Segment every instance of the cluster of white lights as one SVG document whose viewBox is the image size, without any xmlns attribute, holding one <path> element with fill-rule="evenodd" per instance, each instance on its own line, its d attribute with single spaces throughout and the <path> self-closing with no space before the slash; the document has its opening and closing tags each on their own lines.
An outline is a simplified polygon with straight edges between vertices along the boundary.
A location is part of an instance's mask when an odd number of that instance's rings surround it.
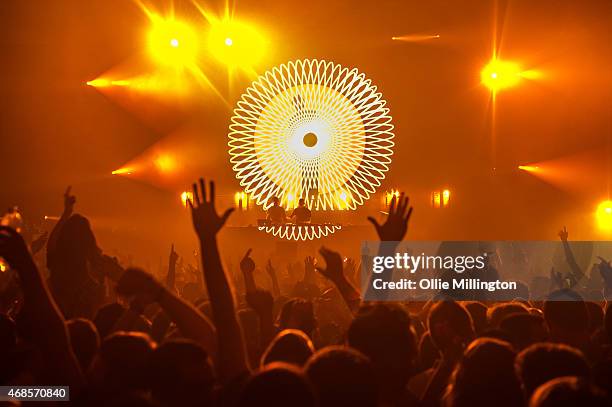
<svg viewBox="0 0 612 407">
<path fill-rule="evenodd" d="M 291 240 L 299 240 L 303 241 L 316 239 L 330 235 L 341 229 L 341 225 L 277 225 L 275 226 L 261 226 L 257 228 L 276 237 Z"/>
<path fill-rule="evenodd" d="M 311 208 L 319 210 L 338 210 L 353 209 L 362 204 L 373 194 L 388 170 L 393 152 L 394 138 L 392 120 L 382 96 L 363 73 L 324 60 L 301 60 L 277 66 L 258 78 L 245 92 L 238 103 L 230 124 L 229 142 L 231 162 L 242 187 L 256 203 L 267 209 L 271 204 L 271 197 L 279 197 L 283 206 L 288 207 L 298 197 L 308 198 Z"/>
</svg>

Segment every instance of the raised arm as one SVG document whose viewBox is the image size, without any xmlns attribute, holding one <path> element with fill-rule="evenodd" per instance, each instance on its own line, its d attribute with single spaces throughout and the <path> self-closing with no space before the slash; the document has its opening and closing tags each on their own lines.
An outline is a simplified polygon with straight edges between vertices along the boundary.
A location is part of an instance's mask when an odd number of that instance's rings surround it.
<svg viewBox="0 0 612 407">
<path fill-rule="evenodd" d="M 256 267 L 255 263 L 250 256 L 252 249 L 248 249 L 245 255 L 240 263 L 240 269 L 243 275 L 245 287 L 246 294 L 256 291 L 256 285 L 253 273 L 254 273 Z"/>
<path fill-rule="evenodd" d="M 385 221 L 381 226 L 372 216 L 367 219 L 373 224 L 381 242 L 378 255 L 384 257 L 391 256 L 395 256 L 395 251 L 399 242 L 403 240 L 408 230 L 408 224 L 414 209 L 409 204 L 409 198 L 402 192 L 399 197 L 393 196 L 390 205 L 389 212 Z M 368 284 L 366 290 L 373 290 L 371 284 Z M 379 297 L 384 294 L 381 292 L 376 295 Z M 392 272 L 392 270 L 384 270 L 387 272 Z"/>
<path fill-rule="evenodd" d="M 66 221 L 72 214 L 74 210 L 74 206 L 76 202 L 76 197 L 73 195 L 71 195 L 71 186 L 68 186 L 64 194 L 64 209 L 62 214 L 53 229 L 49 236 L 47 243 L 47 252 L 52 254 L 55 250 L 57 242 L 58 237 L 61 230 Z"/>
<path fill-rule="evenodd" d="M 37 342 L 47 363 L 47 367 L 53 370 L 57 380 L 54 384 L 69 385 L 73 394 L 77 394 L 84 384 L 84 378 L 76 358 L 72 350 L 64 318 L 55 303 L 40 273 L 35 264 L 21 235 L 9 227 L 0 227 L 0 256 L 4 258 L 12 269 L 16 270 L 19 276 L 24 299 L 21 323 L 28 324 L 28 330 L 37 331 L 31 339 Z"/>
<path fill-rule="evenodd" d="M 217 330 L 219 357 L 219 376 L 222 381 L 228 381 L 248 371 L 247 359 L 241 331 L 237 318 L 230 284 L 221 263 L 216 236 L 234 210 L 229 208 L 219 217 L 215 208 L 215 183 L 210 181 L 208 199 L 204 179 L 199 179 L 199 186 L 193 183 L 193 201 L 189 200 L 191 211 L 193 226 L 200 242 L 202 257 L 203 272 L 211 307 L 213 321 Z"/>
<path fill-rule="evenodd" d="M 216 336 L 214 328 L 207 318 L 193 306 L 179 297 L 171 290 L 164 285 L 155 280 L 153 276 L 142 270 L 134 268 L 128 268 L 117 284 L 117 293 L 123 296 L 132 298 L 131 305 L 140 305 L 140 310 L 133 308 L 127 311 L 137 314 L 142 312 L 145 306 L 156 301 L 172 321 L 174 321 L 183 335 L 198 342 L 209 352 L 214 356 L 217 347 L 216 342 Z"/>
<path fill-rule="evenodd" d="M 275 298 L 276 298 L 280 297 L 281 293 L 279 284 L 275 269 L 274 268 L 270 259 L 269 259 L 266 266 L 266 271 L 268 274 L 271 280 L 272 286 L 272 293 L 274 297 Z"/>
<path fill-rule="evenodd" d="M 570 266 L 572 278 L 569 285 L 571 287 L 575 286 L 584 276 L 584 273 L 576 261 L 568 241 L 568 232 L 565 226 L 558 234 L 562 242 L 567 263 Z"/>
<path fill-rule="evenodd" d="M 175 290 L 176 270 L 176 263 L 178 259 L 178 255 L 174 249 L 174 244 L 172 244 L 170 253 L 169 258 L 168 272 L 166 278 L 166 287 L 171 290 Z"/>
<path fill-rule="evenodd" d="M 317 266 L 316 270 L 331 281 L 336 287 L 342 296 L 350 311 L 354 314 L 358 311 L 361 301 L 360 294 L 348 280 L 343 272 L 343 263 L 342 258 L 338 252 L 335 252 L 322 247 L 319 252 L 323 257 L 326 264 L 325 268 Z"/>
</svg>

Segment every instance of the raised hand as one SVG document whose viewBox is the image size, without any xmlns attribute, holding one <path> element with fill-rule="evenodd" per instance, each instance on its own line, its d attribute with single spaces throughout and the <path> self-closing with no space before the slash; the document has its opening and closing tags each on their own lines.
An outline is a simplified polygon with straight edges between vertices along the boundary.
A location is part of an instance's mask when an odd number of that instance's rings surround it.
<svg viewBox="0 0 612 407">
<path fill-rule="evenodd" d="M 311 256 L 307 256 L 305 259 L 304 264 L 305 262 L 305 269 L 307 273 L 315 270 L 316 259 L 315 258 Z"/>
<path fill-rule="evenodd" d="M 179 256 L 177 252 L 174 249 L 174 244 L 172 244 L 169 256 L 169 264 L 175 265 L 178 260 Z"/>
<path fill-rule="evenodd" d="M 253 273 L 255 269 L 256 266 L 254 261 L 250 256 L 252 250 L 253 249 L 249 248 L 240 262 L 240 268 L 243 273 Z"/>
<path fill-rule="evenodd" d="M 327 278 L 332 281 L 342 296 L 346 305 L 353 314 L 355 314 L 359 308 L 361 301 L 360 294 L 346 278 L 343 272 L 343 261 L 341 255 L 337 252 L 332 251 L 322 246 L 320 253 L 324 259 L 326 264 L 326 268 L 316 267 L 317 271 Z"/>
<path fill-rule="evenodd" d="M 344 263 L 344 268 L 343 270 L 344 276 L 348 278 L 354 282 L 355 280 L 356 282 L 356 275 L 358 268 L 357 263 L 351 258 L 347 258 L 345 262 Z"/>
<path fill-rule="evenodd" d="M 64 194 L 64 216 L 69 216 L 73 213 L 74 207 L 76 203 L 76 197 L 75 195 L 71 195 L 71 186 L 68 186 Z"/>
<path fill-rule="evenodd" d="M 325 268 L 317 266 L 316 270 L 325 277 L 335 283 L 344 279 L 343 268 L 343 263 L 341 255 L 337 252 L 332 251 L 324 247 L 321 246 L 320 253 L 324 259 L 326 264 Z"/>
<path fill-rule="evenodd" d="M 275 270 L 272 264 L 271 259 L 269 259 L 266 265 L 266 270 L 267 274 L 271 277 L 275 276 Z"/>
<path fill-rule="evenodd" d="M 565 226 L 564 226 L 562 230 L 558 232 L 558 236 L 559 236 L 562 242 L 567 242 L 568 240 L 568 232 Z"/>
<path fill-rule="evenodd" d="M 599 256 L 598 255 L 598 260 L 599 258 L 600 262 L 598 265 L 599 272 L 605 284 L 607 289 L 612 289 L 612 266 L 610 262 Z"/>
<path fill-rule="evenodd" d="M 404 195 L 402 192 L 399 198 L 393 196 L 390 204 L 389 213 L 385 222 L 381 225 L 372 217 L 368 217 L 368 219 L 374 226 L 381 241 L 402 241 L 407 232 L 408 224 L 414 207 L 409 206 L 409 198 Z"/>
<path fill-rule="evenodd" d="M 234 210 L 234 208 L 227 209 L 220 217 L 215 210 L 215 183 L 212 181 L 209 182 L 209 191 L 208 200 L 204 179 L 199 178 L 199 189 L 196 183 L 193 184 L 193 199 L 188 199 L 188 203 L 191 209 L 192 220 L 194 228 L 200 240 L 214 238 Z"/>
</svg>

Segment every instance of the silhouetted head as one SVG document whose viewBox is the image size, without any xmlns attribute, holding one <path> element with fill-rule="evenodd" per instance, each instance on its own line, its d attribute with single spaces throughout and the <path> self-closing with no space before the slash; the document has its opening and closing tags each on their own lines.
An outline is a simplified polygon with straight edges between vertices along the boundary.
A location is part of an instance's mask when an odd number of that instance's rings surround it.
<svg viewBox="0 0 612 407">
<path fill-rule="evenodd" d="M 261 359 L 261 367 L 274 362 L 283 362 L 299 366 L 303 366 L 314 352 L 314 347 L 311 340 L 306 334 L 299 330 L 293 329 L 285 329 L 278 334 L 268 346 Z"/>
<path fill-rule="evenodd" d="M 521 313 L 525 314 L 529 313 L 528 308 L 520 302 L 511 302 L 507 303 L 499 303 L 488 309 L 487 315 L 488 323 L 491 328 L 499 328 L 499 324 L 507 315 Z"/>
<path fill-rule="evenodd" d="M 278 197 L 272 197 L 272 199 L 271 199 L 274 206 L 275 206 L 279 205 L 280 201 Z"/>
<path fill-rule="evenodd" d="M 123 314 L 125 312 L 125 308 L 121 304 L 117 303 L 110 303 L 99 308 L 94 318 L 93 322 L 96 327 L 100 337 L 103 340 L 109 333 L 110 335 L 112 329 L 115 324 Z"/>
<path fill-rule="evenodd" d="M 518 354 L 516 361 L 516 371 L 522 383 L 522 386 L 526 396 L 529 397 L 537 387 L 552 379 L 565 376 L 575 376 L 588 378 L 590 375 L 590 368 L 584 356 L 579 350 L 562 344 L 544 343 L 538 343 L 528 347 Z"/>
<path fill-rule="evenodd" d="M 368 358 L 356 350 L 348 347 L 332 346 L 318 351 L 308 362 L 305 367 L 305 371 L 313 386 L 321 407 L 374 407 L 378 405 L 378 390 L 374 370 Z"/>
<path fill-rule="evenodd" d="M 539 315 L 519 313 L 506 316 L 500 323 L 500 328 L 508 334 L 511 342 L 516 350 L 521 350 L 534 343 L 548 340 L 549 338 L 547 327 L 543 317 Z"/>
<path fill-rule="evenodd" d="M 301 198 L 300 198 L 298 202 L 298 206 L 302 207 L 305 206 L 305 199 Z"/>
<path fill-rule="evenodd" d="M 538 388 L 530 399 L 529 404 L 530 407 L 573 407 L 577 406 L 600 407 L 610 406 L 610 401 L 602 391 L 589 383 L 587 380 L 575 377 L 562 377 L 550 381 Z"/>
<path fill-rule="evenodd" d="M 277 362 L 268 365 L 254 374 L 247 382 L 242 391 L 238 405 L 240 407 L 283 407 L 287 406 L 298 407 L 312 407 L 316 405 L 312 387 L 300 369 L 292 365 Z"/>
<path fill-rule="evenodd" d="M 116 332 L 103 340 L 98 353 L 92 362 L 91 369 L 92 381 L 101 388 L 108 392 L 115 392 L 142 389 L 146 389 L 146 375 L 148 360 L 155 345 L 146 334 L 130 332 Z"/>
<path fill-rule="evenodd" d="M 297 329 L 302 331 L 311 337 L 313 332 L 316 327 L 316 320 L 314 314 L 313 304 L 310 300 L 306 300 L 301 298 L 292 298 L 282 306 L 279 316 L 279 327 L 282 329 Z"/>
<path fill-rule="evenodd" d="M 550 331 L 551 337 L 554 341 L 560 341 L 575 346 L 580 346 L 582 341 L 588 340 L 588 334 L 589 320 L 587 308 L 581 296 L 571 289 L 563 289 L 552 292 L 548 297 L 543 306 L 544 316 Z"/>
<path fill-rule="evenodd" d="M 82 371 L 87 371 L 100 345 L 100 338 L 97 330 L 95 326 L 90 320 L 82 318 L 77 318 L 68 321 L 67 326 L 70 338 L 72 349 L 81 367 Z"/>
<path fill-rule="evenodd" d="M 428 328 L 431 336 L 431 340 L 438 350 L 443 351 L 450 348 L 466 347 L 474 337 L 474 330 L 471 317 L 467 310 L 459 303 L 452 301 L 441 301 L 433 305 L 429 311 L 428 322 Z"/>
<path fill-rule="evenodd" d="M 487 313 L 488 309 L 486 305 L 481 302 L 475 301 L 467 301 L 462 303 L 469 313 L 472 319 L 475 332 L 477 334 L 486 330 L 488 326 Z"/>
<path fill-rule="evenodd" d="M 208 358 L 208 354 L 200 345 L 188 340 L 171 340 L 156 348 L 151 354 L 148 366 L 148 376 L 153 397 L 163 405 L 170 406 L 178 405 L 183 406 L 204 406 L 211 405 L 212 392 L 214 383 L 214 375 L 212 366 Z"/>
<path fill-rule="evenodd" d="M 448 398 L 449 405 L 453 407 L 464 407 L 492 406 L 501 407 L 520 406 L 524 402 L 519 382 L 514 371 L 514 361 L 515 353 L 509 343 L 489 338 L 482 338 L 474 341 L 467 348 L 463 358 L 459 363 L 450 382 Z"/>
<path fill-rule="evenodd" d="M 391 304 L 368 304 L 361 307 L 351 324 L 348 331 L 348 344 L 368 357 L 373 365 L 379 385 L 395 389 L 404 388 L 407 381 L 414 371 L 416 363 L 417 348 L 416 341 L 408 314 L 401 307 Z"/>
<path fill-rule="evenodd" d="M 60 231 L 57 240 L 57 258 L 62 259 L 71 258 L 88 259 L 97 252 L 97 243 L 88 219 L 78 214 L 74 214 L 67 219 Z"/>
</svg>

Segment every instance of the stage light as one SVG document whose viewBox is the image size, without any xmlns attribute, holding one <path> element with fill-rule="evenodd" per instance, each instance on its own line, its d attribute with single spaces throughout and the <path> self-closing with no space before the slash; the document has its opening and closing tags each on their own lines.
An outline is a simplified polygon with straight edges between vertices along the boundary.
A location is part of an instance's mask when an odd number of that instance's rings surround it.
<svg viewBox="0 0 612 407">
<path fill-rule="evenodd" d="M 437 209 L 444 208 L 448 208 L 450 205 L 451 190 L 447 189 L 442 190 L 437 190 L 432 192 L 431 197 L 431 201 L 432 207 Z"/>
<path fill-rule="evenodd" d="M 540 169 L 539 168 L 538 166 L 530 165 L 520 165 L 519 164 L 518 169 L 521 170 L 528 172 L 536 172 Z"/>
<path fill-rule="evenodd" d="M 230 126 L 229 143 L 232 167 L 241 184 L 256 203 L 268 209 L 272 197 L 286 198 L 290 192 L 294 196 L 312 196 L 311 207 L 317 210 L 354 209 L 369 199 L 384 178 L 391 162 L 394 144 L 393 124 L 386 103 L 371 81 L 355 69 L 350 70 L 334 63 L 320 60 L 301 60 L 276 67 L 259 78 L 243 94 L 234 111 Z M 315 134 L 314 142 L 306 135 Z M 340 197 L 345 192 L 346 201 Z"/>
<path fill-rule="evenodd" d="M 234 200 L 235 204 L 235 208 L 240 211 L 247 211 L 248 209 L 249 200 L 248 195 L 241 191 L 235 193 Z"/>
<path fill-rule="evenodd" d="M 9 269 L 8 265 L 4 262 L 4 260 L 0 258 L 0 273 L 3 273 Z"/>
<path fill-rule="evenodd" d="M 110 173 L 113 175 L 128 175 L 132 174 L 133 170 L 133 169 L 128 167 L 124 167 L 113 171 Z"/>
<path fill-rule="evenodd" d="M 158 63 L 180 67 L 194 64 L 197 58 L 198 46 L 198 40 L 194 30 L 186 23 L 170 18 L 165 18 L 152 13 L 151 18 L 152 26 L 148 38 L 148 47 L 151 54 Z"/>
<path fill-rule="evenodd" d="M 193 193 L 188 191 L 185 191 L 181 193 L 180 197 L 183 205 L 186 207 L 188 206 L 188 201 L 192 201 L 193 199 Z"/>
<path fill-rule="evenodd" d="M 222 20 L 212 20 L 210 31 L 208 37 L 208 47 L 213 56 L 223 63 L 230 66 L 245 67 L 251 67 L 257 65 L 260 61 L 265 53 L 266 47 L 266 41 L 262 34 L 252 26 L 242 22 L 226 18 Z"/>
<path fill-rule="evenodd" d="M 108 79 L 102 78 L 98 78 L 93 80 L 85 82 L 89 86 L 90 86 L 99 88 L 112 86 L 112 81 Z"/>
<path fill-rule="evenodd" d="M 388 208 L 394 196 L 397 198 L 395 199 L 399 198 L 400 195 L 399 190 L 395 190 L 393 188 L 391 191 L 387 191 L 385 194 L 385 201 L 384 199 L 385 208 Z"/>
<path fill-rule="evenodd" d="M 450 190 L 446 189 L 442 191 L 442 207 L 448 207 L 450 199 Z"/>
<path fill-rule="evenodd" d="M 433 35 L 415 34 L 412 34 L 410 35 L 398 36 L 394 36 L 393 35 L 392 40 L 396 41 L 411 42 L 418 42 L 435 39 L 439 39 L 441 35 L 437 34 Z"/>
<path fill-rule="evenodd" d="M 604 231 L 612 231 L 612 200 L 605 200 L 598 205 L 596 212 L 597 223 L 600 229 Z"/>
<path fill-rule="evenodd" d="M 521 70 L 519 65 L 513 62 L 498 60 L 500 59 L 493 59 L 481 70 L 481 82 L 493 92 L 508 88 L 516 85 L 520 82 L 521 76 Z"/>
</svg>

